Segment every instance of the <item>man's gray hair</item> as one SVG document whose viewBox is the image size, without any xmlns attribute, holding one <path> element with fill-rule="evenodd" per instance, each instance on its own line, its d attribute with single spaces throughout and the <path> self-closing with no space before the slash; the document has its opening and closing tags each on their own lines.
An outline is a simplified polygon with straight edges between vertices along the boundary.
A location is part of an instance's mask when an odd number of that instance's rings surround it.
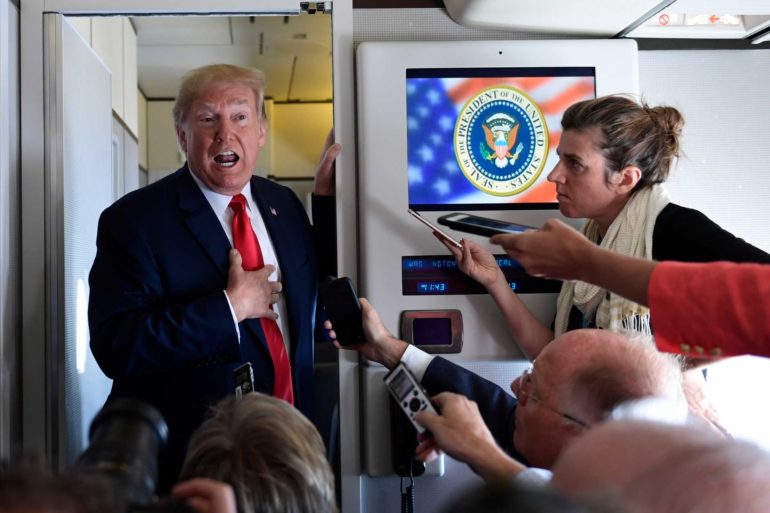
<svg viewBox="0 0 770 513">
<path fill-rule="evenodd" d="M 589 409 L 588 416 L 595 421 L 603 420 L 620 404 L 648 397 L 662 397 L 686 409 L 686 402 L 683 394 L 681 365 L 677 357 L 659 352 L 647 342 L 636 338 L 640 336 L 631 331 L 630 336 L 623 334 L 617 335 L 624 338 L 625 343 L 610 344 L 605 350 L 601 351 L 573 376 L 573 396 Z"/>
</svg>

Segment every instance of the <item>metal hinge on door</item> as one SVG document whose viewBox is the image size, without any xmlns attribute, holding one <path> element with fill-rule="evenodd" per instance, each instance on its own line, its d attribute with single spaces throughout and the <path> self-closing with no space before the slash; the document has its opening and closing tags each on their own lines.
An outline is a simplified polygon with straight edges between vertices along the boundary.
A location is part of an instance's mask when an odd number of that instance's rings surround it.
<svg viewBox="0 0 770 513">
<path fill-rule="evenodd" d="M 309 14 L 323 13 L 330 14 L 332 10 L 331 2 L 300 2 L 300 10 Z"/>
</svg>

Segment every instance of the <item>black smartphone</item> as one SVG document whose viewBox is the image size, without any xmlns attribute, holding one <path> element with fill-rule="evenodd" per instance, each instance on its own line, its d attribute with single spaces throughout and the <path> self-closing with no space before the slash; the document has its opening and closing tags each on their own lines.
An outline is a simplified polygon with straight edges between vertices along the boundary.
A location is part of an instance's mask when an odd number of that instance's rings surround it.
<svg viewBox="0 0 770 513">
<path fill-rule="evenodd" d="M 460 213 L 453 213 L 442 216 L 438 218 L 438 223 L 449 227 L 456 230 L 486 236 L 492 236 L 498 234 L 518 234 L 535 228 L 529 226 L 477 216 Z"/>
<path fill-rule="evenodd" d="M 319 287 L 319 299 L 321 304 L 325 309 L 336 333 L 336 339 L 342 345 L 352 345 L 364 342 L 361 306 L 356 292 L 350 279 L 346 277 L 342 277 L 323 283 Z"/>
</svg>

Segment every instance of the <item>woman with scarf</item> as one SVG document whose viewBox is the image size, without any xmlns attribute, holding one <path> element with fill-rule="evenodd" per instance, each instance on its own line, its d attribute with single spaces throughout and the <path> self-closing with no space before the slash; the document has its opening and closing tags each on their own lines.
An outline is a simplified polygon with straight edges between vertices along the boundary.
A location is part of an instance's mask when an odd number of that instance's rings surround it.
<svg viewBox="0 0 770 513">
<path fill-rule="evenodd" d="M 563 130 L 557 150 L 560 160 L 548 176 L 548 180 L 555 184 L 560 213 L 569 218 L 587 218 L 582 234 L 603 248 L 639 258 L 692 262 L 727 261 L 770 263 L 770 255 L 727 232 L 700 212 L 671 203 L 662 183 L 668 178 L 671 166 L 680 153 L 679 138 L 684 120 L 678 109 L 666 106 L 649 107 L 622 96 L 606 96 L 577 103 L 568 108 L 562 119 Z M 462 250 L 446 245 L 454 255 L 461 270 L 485 286 L 503 313 L 514 339 L 530 359 L 534 359 L 546 344 L 565 331 L 587 327 L 635 331 L 651 335 L 649 309 L 599 287 L 583 282 L 565 282 L 558 297 L 556 317 L 552 328 L 541 323 L 510 288 L 491 253 L 471 241 L 464 240 Z"/>
</svg>

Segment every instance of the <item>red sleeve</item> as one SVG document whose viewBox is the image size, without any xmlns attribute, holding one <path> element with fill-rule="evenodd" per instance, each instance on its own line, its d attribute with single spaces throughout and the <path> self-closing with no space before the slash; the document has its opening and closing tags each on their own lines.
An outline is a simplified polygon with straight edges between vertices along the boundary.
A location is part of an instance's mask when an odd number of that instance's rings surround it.
<svg viewBox="0 0 770 513">
<path fill-rule="evenodd" d="M 702 264 L 663 262 L 656 266 L 650 278 L 648 293 L 652 325 L 658 348 L 662 351 L 677 353 L 698 357 L 747 354 L 770 356 L 770 265 L 754 264 L 740 264 L 721 262 Z"/>
</svg>

